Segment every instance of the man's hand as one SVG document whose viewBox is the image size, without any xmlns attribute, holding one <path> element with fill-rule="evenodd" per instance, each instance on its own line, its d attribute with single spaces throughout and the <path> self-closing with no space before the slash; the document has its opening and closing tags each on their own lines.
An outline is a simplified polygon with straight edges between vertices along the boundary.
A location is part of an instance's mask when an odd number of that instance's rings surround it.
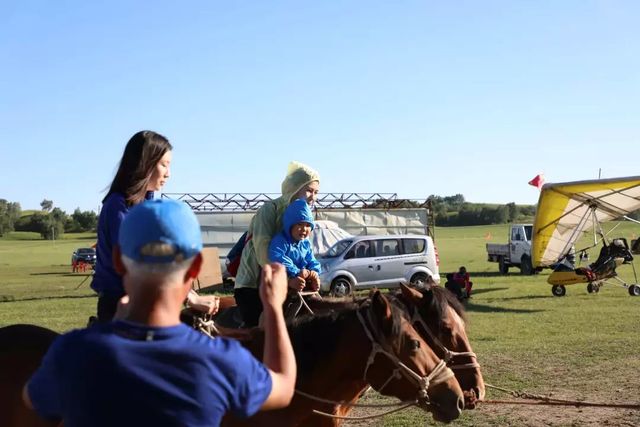
<svg viewBox="0 0 640 427">
<path fill-rule="evenodd" d="M 308 270 L 303 268 L 298 275 L 300 277 L 306 280 L 307 279 L 308 279 L 311 272 L 311 271 Z"/>
<path fill-rule="evenodd" d="M 206 314 L 214 315 L 218 312 L 220 299 L 219 297 L 210 295 L 198 295 L 195 291 L 190 291 L 187 297 L 187 304 L 194 310 Z"/>
<path fill-rule="evenodd" d="M 260 293 L 260 297 L 264 306 L 278 307 L 282 307 L 287 295 L 287 279 L 285 267 L 278 263 L 272 263 L 264 266 L 262 269 L 261 285 L 259 289 Z"/>
</svg>

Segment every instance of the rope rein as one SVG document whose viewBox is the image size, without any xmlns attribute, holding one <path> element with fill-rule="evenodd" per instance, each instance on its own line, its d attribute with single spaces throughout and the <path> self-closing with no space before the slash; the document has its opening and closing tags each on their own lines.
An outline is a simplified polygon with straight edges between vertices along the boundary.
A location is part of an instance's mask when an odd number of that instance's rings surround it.
<svg viewBox="0 0 640 427">
<path fill-rule="evenodd" d="M 296 389 L 295 393 L 312 400 L 327 404 L 351 407 L 398 407 L 378 414 L 359 417 L 347 416 L 340 416 L 317 410 L 313 410 L 314 414 L 336 419 L 349 420 L 363 420 L 381 417 L 418 404 L 422 400 L 425 404 L 429 405 L 428 387 L 447 381 L 455 375 L 442 359 L 428 375 L 422 376 L 407 366 L 394 354 L 386 350 L 383 346 L 375 331 L 368 326 L 374 323 L 371 318 L 371 311 L 367 310 L 366 320 L 359 310 L 355 312 L 372 346 L 363 375 L 363 381 L 368 383 L 367 374 L 370 367 L 375 361 L 376 356 L 380 353 L 386 356 L 396 367 L 388 378 L 377 391 L 381 392 L 393 379 L 400 379 L 403 375 L 418 388 L 417 400 L 411 401 L 406 401 L 393 404 L 359 404 L 320 398 Z"/>
<path fill-rule="evenodd" d="M 582 401 L 556 398 L 552 398 L 548 396 L 519 391 L 515 391 L 485 383 L 485 387 L 509 394 L 517 398 L 531 400 L 529 401 L 488 400 L 483 400 L 478 402 L 493 404 L 519 404 L 561 406 L 590 407 L 603 407 L 640 410 L 640 404 L 621 404 L 594 402 Z"/>
</svg>

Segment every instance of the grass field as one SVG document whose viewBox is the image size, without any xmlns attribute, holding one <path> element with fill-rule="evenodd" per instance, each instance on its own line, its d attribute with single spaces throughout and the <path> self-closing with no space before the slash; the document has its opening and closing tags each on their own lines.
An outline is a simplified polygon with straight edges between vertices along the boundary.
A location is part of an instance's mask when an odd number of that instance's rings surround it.
<svg viewBox="0 0 640 427">
<path fill-rule="evenodd" d="M 486 382 L 499 386 L 570 399 L 623 403 L 640 403 L 640 376 L 637 372 L 637 352 L 640 347 L 640 298 L 629 296 L 625 288 L 605 286 L 598 294 L 588 294 L 585 285 L 569 286 L 565 298 L 553 297 L 546 281 L 547 271 L 535 276 L 520 276 L 516 269 L 506 277 L 497 274 L 497 264 L 487 262 L 484 246 L 486 242 L 506 242 L 508 225 L 480 227 L 437 228 L 436 239 L 441 261 L 441 275 L 466 265 L 474 283 L 474 296 L 467 304 L 469 321 L 468 330 L 474 349 L 479 356 Z M 96 299 L 86 283 L 77 288 L 87 275 L 70 272 L 70 256 L 75 248 L 93 243 L 94 235 L 69 235 L 62 241 L 29 240 L 34 236 L 14 235 L 0 240 L 0 326 L 16 323 L 34 323 L 60 331 L 83 326 L 95 309 Z M 474 411 L 468 411 L 451 425 L 472 426 L 511 425 L 546 426 L 640 425 L 640 411 L 626 410 L 500 405 L 485 404 Z M 422 425 L 434 422 L 415 409 L 364 423 L 351 422 L 346 425 Z M 626 223 L 615 230 L 615 236 L 638 237 L 640 226 Z M 621 266 L 618 271 L 622 278 L 633 281 L 631 266 Z M 488 389 L 488 399 L 503 399 L 508 397 Z M 373 393 L 365 399 L 379 401 L 380 397 Z"/>
</svg>

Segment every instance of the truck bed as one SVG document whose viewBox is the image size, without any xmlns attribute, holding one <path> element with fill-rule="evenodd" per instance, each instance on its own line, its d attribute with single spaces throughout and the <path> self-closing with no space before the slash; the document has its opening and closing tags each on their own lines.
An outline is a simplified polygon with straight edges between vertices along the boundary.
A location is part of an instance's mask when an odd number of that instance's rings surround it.
<svg viewBox="0 0 640 427">
<path fill-rule="evenodd" d="M 509 259 L 509 255 L 510 253 L 509 249 L 509 244 L 501 244 L 487 243 L 486 248 L 488 257 L 488 261 L 494 262 L 498 262 L 500 257 L 502 257 L 507 260 Z"/>
</svg>

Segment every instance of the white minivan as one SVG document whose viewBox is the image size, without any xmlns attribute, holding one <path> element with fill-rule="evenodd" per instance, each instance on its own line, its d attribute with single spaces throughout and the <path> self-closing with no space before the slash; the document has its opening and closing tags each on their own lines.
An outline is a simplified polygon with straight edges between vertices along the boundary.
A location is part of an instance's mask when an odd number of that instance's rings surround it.
<svg viewBox="0 0 640 427">
<path fill-rule="evenodd" d="M 374 287 L 381 288 L 397 287 L 401 283 L 421 284 L 430 276 L 439 284 L 439 262 L 437 250 L 430 236 L 422 235 L 370 235 L 366 236 L 354 236 L 341 240 L 334 245 L 324 255 L 317 257 L 321 264 L 321 291 L 330 293 L 335 296 L 343 296 L 348 295 L 355 290 Z"/>
</svg>

